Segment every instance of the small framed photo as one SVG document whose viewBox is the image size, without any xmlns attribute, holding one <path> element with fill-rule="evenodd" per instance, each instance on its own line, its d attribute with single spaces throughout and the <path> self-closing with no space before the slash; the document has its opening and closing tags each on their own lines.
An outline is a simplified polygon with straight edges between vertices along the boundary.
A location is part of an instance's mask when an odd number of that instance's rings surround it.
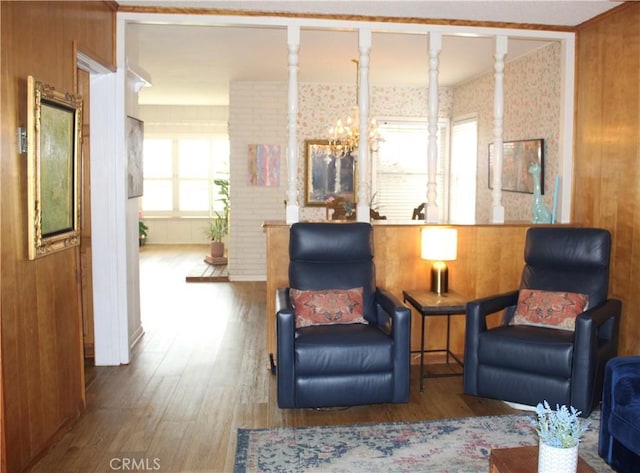
<svg viewBox="0 0 640 473">
<path fill-rule="evenodd" d="M 27 132 L 28 146 L 27 150 L 28 162 L 27 168 L 28 188 L 28 255 L 31 260 L 80 244 L 79 231 L 80 214 L 79 203 L 79 164 L 81 140 L 82 97 L 59 90 L 30 76 L 27 80 Z"/>
<path fill-rule="evenodd" d="M 305 206 L 325 206 L 329 198 L 340 198 L 355 203 L 356 198 L 355 189 L 356 177 L 354 156 L 350 153 L 337 155 L 332 152 L 328 140 L 305 140 L 306 169 L 305 176 Z"/>
</svg>

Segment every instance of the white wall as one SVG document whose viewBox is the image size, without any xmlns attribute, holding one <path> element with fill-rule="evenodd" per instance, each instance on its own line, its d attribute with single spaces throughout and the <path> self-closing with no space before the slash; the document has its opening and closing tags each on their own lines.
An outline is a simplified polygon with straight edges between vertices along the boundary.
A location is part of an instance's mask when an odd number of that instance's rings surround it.
<svg viewBox="0 0 640 473">
<path fill-rule="evenodd" d="M 149 228 L 146 243 L 149 244 L 207 244 L 211 241 L 204 232 L 208 227 L 208 219 L 196 217 L 188 217 L 186 218 L 142 218 Z"/>
<path fill-rule="evenodd" d="M 186 106 L 164 105 L 139 105 L 139 111 L 140 119 L 145 122 L 145 131 L 158 131 L 162 132 L 168 130 L 191 131 L 199 131 L 198 125 L 201 125 L 207 131 L 218 133 L 226 133 L 229 112 L 229 108 L 225 106 Z"/>
<path fill-rule="evenodd" d="M 129 347 L 133 347 L 144 333 L 141 317 L 139 271 L 138 219 L 138 205 L 139 197 L 128 198 L 125 204 L 126 220 L 126 249 L 127 299 L 128 327 L 128 339 Z M 138 103 L 139 78 L 129 72 L 126 76 L 125 101 L 125 110 L 126 114 L 135 118 L 139 118 Z"/>
<path fill-rule="evenodd" d="M 287 99 L 288 91 L 286 83 L 257 82 L 232 82 L 230 89 L 230 118 L 229 122 L 231 178 L 230 182 L 231 202 L 230 217 L 231 223 L 229 249 L 229 272 L 231 280 L 266 280 L 266 240 L 262 225 L 265 220 L 284 220 L 284 204 L 286 188 Z M 280 185 L 276 187 L 257 186 L 249 184 L 248 149 L 249 144 L 281 144 Z"/>
</svg>

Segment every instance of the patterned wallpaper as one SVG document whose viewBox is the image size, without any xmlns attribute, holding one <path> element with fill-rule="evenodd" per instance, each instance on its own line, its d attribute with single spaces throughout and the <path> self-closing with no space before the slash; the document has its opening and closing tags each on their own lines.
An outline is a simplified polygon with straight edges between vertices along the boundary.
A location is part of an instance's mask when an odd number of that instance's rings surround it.
<svg viewBox="0 0 640 473">
<path fill-rule="evenodd" d="M 544 201 L 548 209 L 552 210 L 555 177 L 559 174 L 559 149 L 561 82 L 561 48 L 559 43 L 553 43 L 547 47 L 541 48 L 516 61 L 506 63 L 504 84 L 505 98 L 504 121 L 504 141 L 541 138 L 545 139 L 544 168 Z M 476 223 L 489 223 L 491 214 L 491 191 L 488 186 L 488 146 L 493 140 L 493 106 L 494 80 L 493 71 L 482 76 L 455 87 L 453 91 L 453 118 L 476 113 L 478 120 L 478 151 Z M 533 195 L 529 194 L 503 191 L 502 198 L 506 221 L 531 221 Z"/>
<path fill-rule="evenodd" d="M 298 133 L 300 138 L 299 147 L 298 188 L 300 192 L 299 201 L 301 206 L 300 219 L 321 219 L 326 217 L 325 208 L 309 207 L 301 207 L 304 203 L 305 175 L 305 155 L 304 142 L 308 139 L 326 139 L 329 127 L 340 117 L 347 117 L 356 103 L 356 85 L 341 85 L 302 83 L 299 88 L 299 112 Z M 423 88 L 387 86 L 389 87 L 372 87 L 370 103 L 370 116 L 380 119 L 385 118 L 426 118 L 428 114 L 428 90 Z M 439 95 L 439 116 L 451 117 L 453 93 L 451 89 L 441 88 Z"/>
</svg>

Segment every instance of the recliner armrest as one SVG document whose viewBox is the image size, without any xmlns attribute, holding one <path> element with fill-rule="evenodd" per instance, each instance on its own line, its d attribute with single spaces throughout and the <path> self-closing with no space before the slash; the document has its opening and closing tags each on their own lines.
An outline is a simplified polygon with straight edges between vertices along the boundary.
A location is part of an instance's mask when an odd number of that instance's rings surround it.
<svg viewBox="0 0 640 473">
<path fill-rule="evenodd" d="M 375 299 L 375 304 L 377 312 L 377 323 L 380 328 L 387 333 L 391 334 L 393 331 L 393 326 L 396 321 L 394 319 L 398 311 L 404 312 L 409 310 L 400 301 L 398 298 L 386 290 L 380 288 L 376 288 Z"/>
<path fill-rule="evenodd" d="M 281 349 L 280 344 L 291 345 L 291 349 L 293 349 L 293 343 L 295 335 L 295 314 L 288 295 L 288 288 L 278 288 L 276 296 L 276 328 L 278 348 L 278 356 L 280 359 Z"/>
<path fill-rule="evenodd" d="M 466 306 L 465 352 L 464 365 L 464 377 L 463 381 L 465 394 L 478 395 L 478 370 L 479 366 L 478 355 L 478 351 L 480 334 L 487 331 L 486 317 L 491 314 L 517 304 L 519 291 L 515 290 L 507 293 L 489 296 L 484 298 L 469 301 Z"/>
<path fill-rule="evenodd" d="M 410 375 L 411 330 L 411 314 L 410 309 L 403 305 L 398 298 L 384 289 L 376 288 L 375 298 L 378 324 L 379 328 L 388 333 L 394 340 L 394 353 L 393 357 L 394 367 L 393 402 L 407 402 L 409 398 Z"/>
<path fill-rule="evenodd" d="M 617 354 L 618 344 L 618 329 L 621 310 L 621 301 L 614 299 L 609 299 L 603 303 L 584 312 L 577 317 L 575 323 L 575 333 L 573 367 L 572 396 L 571 395 L 573 405 L 583 412 L 584 416 L 588 415 L 601 399 L 603 381 L 603 373 L 599 373 L 597 368 L 604 365 Z"/>
<path fill-rule="evenodd" d="M 466 328 L 467 334 L 470 330 L 476 333 L 485 331 L 487 330 L 486 321 L 487 316 L 511 306 L 516 306 L 519 293 L 519 290 L 509 292 L 469 301 L 466 307 Z"/>
<path fill-rule="evenodd" d="M 289 293 L 290 288 L 286 287 L 276 288 L 276 294 L 275 307 L 276 313 L 284 309 L 289 309 L 293 310 L 290 300 Z"/>
<path fill-rule="evenodd" d="M 595 357 L 599 352 L 598 348 L 599 340 L 606 342 L 610 347 L 610 356 L 617 354 L 619 320 L 621 312 L 621 301 L 614 299 L 608 299 L 604 303 L 589 309 L 578 316 L 575 321 L 575 342 L 574 353 L 588 353 Z M 582 364 L 579 356 L 574 361 L 574 367 L 578 368 Z M 584 364 L 588 360 L 582 360 Z"/>
<path fill-rule="evenodd" d="M 295 315 L 290 303 L 288 288 L 278 288 L 276 295 L 276 329 L 277 351 L 277 381 L 278 387 L 277 392 L 279 408 L 295 407 L 294 378 L 294 351 L 295 329 Z"/>
<path fill-rule="evenodd" d="M 621 312 L 621 301 L 616 299 L 607 299 L 604 303 L 592 308 L 588 309 L 577 317 L 575 322 L 576 338 L 578 338 L 582 332 L 587 333 L 596 330 L 599 337 L 613 342 L 617 345 L 619 319 Z"/>
</svg>

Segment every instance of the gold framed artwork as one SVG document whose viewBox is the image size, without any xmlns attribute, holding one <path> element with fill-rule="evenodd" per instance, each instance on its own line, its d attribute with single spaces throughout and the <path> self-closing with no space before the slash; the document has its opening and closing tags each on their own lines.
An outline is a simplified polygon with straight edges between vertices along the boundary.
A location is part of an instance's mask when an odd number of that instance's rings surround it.
<svg viewBox="0 0 640 473">
<path fill-rule="evenodd" d="M 54 87 L 29 76 L 27 82 L 27 132 L 28 218 L 28 256 L 31 260 L 76 246 L 80 244 L 79 231 L 80 214 L 79 203 L 79 164 L 81 140 L 82 98 L 71 93 L 58 90 Z"/>
<path fill-rule="evenodd" d="M 325 206 L 329 198 L 340 198 L 352 203 L 356 202 L 356 169 L 354 156 L 350 153 L 337 156 L 332 153 L 328 140 L 305 140 L 306 169 L 305 178 L 305 206 Z"/>
</svg>

